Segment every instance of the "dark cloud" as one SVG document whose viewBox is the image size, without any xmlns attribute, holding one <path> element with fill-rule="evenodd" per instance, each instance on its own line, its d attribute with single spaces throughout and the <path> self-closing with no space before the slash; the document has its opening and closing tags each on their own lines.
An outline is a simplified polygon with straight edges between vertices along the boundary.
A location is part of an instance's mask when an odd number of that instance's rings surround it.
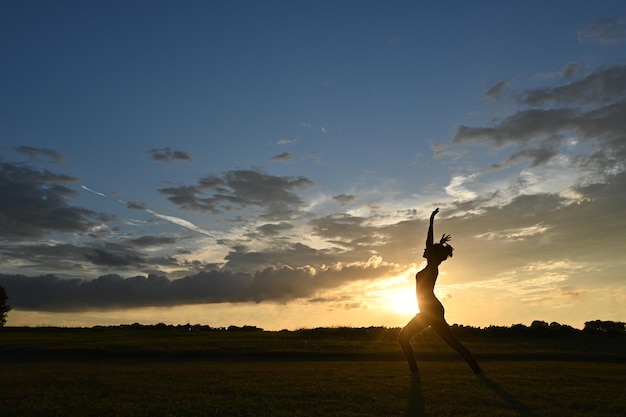
<svg viewBox="0 0 626 417">
<path fill-rule="evenodd" d="M 510 85 L 511 81 L 509 80 L 505 80 L 499 82 L 494 85 L 485 93 L 483 97 L 492 99 L 496 100 L 500 100 L 502 94 L 505 89 Z"/>
<path fill-rule="evenodd" d="M 331 197 L 342 207 L 343 207 L 349 204 L 357 199 L 358 198 L 354 195 L 346 194 L 342 194 Z"/>
<path fill-rule="evenodd" d="M 174 150 L 168 147 L 164 148 L 156 148 L 149 150 L 153 161 L 162 162 L 177 162 L 175 161 L 191 162 L 192 160 L 191 154 L 183 151 L 178 150 Z"/>
<path fill-rule="evenodd" d="M 289 161 L 295 160 L 295 156 L 290 152 L 283 152 L 279 154 L 272 157 L 271 160 L 276 162 L 280 162 Z"/>
<path fill-rule="evenodd" d="M 611 45 L 626 42 L 626 14 L 615 18 L 605 18 L 594 21 L 578 32 L 578 38 L 581 43 L 597 43 L 603 45 Z"/>
<path fill-rule="evenodd" d="M 295 227 L 289 223 L 285 222 L 282 222 L 277 224 L 271 223 L 262 225 L 257 228 L 257 231 L 263 235 L 268 236 L 274 236 L 278 235 L 283 232 L 289 230 L 291 230 Z"/>
<path fill-rule="evenodd" d="M 531 160 L 530 167 L 536 167 L 544 164 L 559 154 L 558 150 L 558 146 L 563 140 L 562 136 L 557 135 L 552 137 L 552 141 L 547 140 L 541 143 L 538 147 L 523 149 L 512 154 L 505 163 L 516 163 L 522 160 Z"/>
<path fill-rule="evenodd" d="M 141 237 L 128 240 L 128 243 L 134 246 L 139 247 L 158 247 L 166 245 L 172 245 L 176 243 L 178 239 L 174 237 L 164 236 L 141 236 Z"/>
<path fill-rule="evenodd" d="M 626 66 L 616 66 L 606 69 L 599 70 L 582 79 L 560 86 L 526 90 L 513 96 L 517 102 L 531 108 L 523 108 L 490 127 L 479 127 L 459 126 L 453 139 L 453 144 L 468 143 L 491 145 L 497 149 L 512 144 L 516 149 L 506 162 L 517 162 L 523 159 L 529 159 L 533 167 L 544 164 L 560 152 L 566 137 L 595 144 L 597 148 L 595 155 L 578 155 L 573 157 L 571 161 L 579 161 L 588 158 L 597 159 L 605 164 L 603 168 L 598 165 L 598 171 L 615 172 L 624 169 L 621 162 L 626 153 Z"/>
<path fill-rule="evenodd" d="M 603 105 L 618 100 L 624 100 L 626 93 L 626 66 L 616 66 L 606 69 L 597 71 L 590 74 L 584 78 L 562 86 L 533 89 L 526 90 L 517 96 L 517 99 L 521 104 L 533 107 L 549 105 L 565 105 L 569 106 L 578 105 Z"/>
<path fill-rule="evenodd" d="M 529 110 L 522 110 L 510 116 L 494 127 L 474 127 L 462 126 L 458 127 L 453 140 L 454 143 L 486 143 L 496 147 L 508 145 L 524 146 L 533 138 L 544 135 L 554 136 L 563 129 L 570 129 L 574 127 L 572 120 L 574 116 L 574 111 L 570 109 L 531 109 Z"/>
<path fill-rule="evenodd" d="M 570 80 L 583 73 L 584 69 L 581 65 L 575 62 L 570 62 L 563 67 L 557 70 L 538 74 L 538 78 L 549 79 L 557 78 L 561 78 L 566 80 Z"/>
<path fill-rule="evenodd" d="M 169 196 L 168 200 L 175 204 L 181 209 L 192 210 L 217 214 L 227 211 L 242 209 L 255 206 L 264 209 L 263 216 L 272 219 L 288 219 L 297 215 L 303 202 L 294 191 L 311 187 L 314 183 L 305 177 L 280 177 L 271 175 L 255 170 L 237 170 L 226 172 L 219 176 L 208 176 L 201 179 L 197 185 L 172 187 L 158 189 L 161 193 Z"/>
<path fill-rule="evenodd" d="M 147 209 L 147 205 L 143 203 L 137 202 L 127 202 L 125 203 L 128 209 L 134 210 L 138 210 L 142 211 Z"/>
<path fill-rule="evenodd" d="M 561 76 L 565 79 L 571 79 L 583 72 L 583 67 L 580 65 L 576 63 L 568 63 L 563 69 L 561 73 Z"/>
<path fill-rule="evenodd" d="M 363 217 L 353 216 L 346 214 L 334 214 L 325 217 L 314 219 L 309 222 L 309 226 L 312 227 L 312 234 L 319 237 L 328 243 L 334 245 L 333 256 L 350 261 L 367 258 L 373 254 L 379 254 L 388 257 L 389 253 L 381 251 L 381 247 L 396 237 L 388 235 L 385 227 L 380 227 L 371 225 L 371 219 Z"/>
<path fill-rule="evenodd" d="M 302 267 L 308 265 L 318 265 L 334 263 L 338 258 L 327 250 L 318 250 L 301 243 L 279 243 L 271 247 L 263 250 L 254 251 L 243 245 L 233 247 L 231 251 L 225 256 L 226 263 L 223 268 L 238 271 L 251 271 L 263 269 L 274 266 L 280 267 L 289 265 L 297 267 Z"/>
<path fill-rule="evenodd" d="M 20 245 L 10 244 L 0 244 L 0 258 L 23 262 L 22 270 L 42 271 L 61 271 L 66 274 L 74 275 L 78 272 L 95 269 L 104 270 L 112 268 L 117 270 L 134 271 L 146 271 L 161 267 L 181 266 L 177 260 L 169 256 L 161 257 L 150 256 L 136 248 L 165 248 L 169 245 L 174 245 L 179 239 L 166 237 L 146 236 L 127 240 L 120 243 L 102 241 L 88 242 L 80 244 L 60 243 L 24 243 Z"/>
<path fill-rule="evenodd" d="M 91 228 L 99 223 L 111 220 L 110 216 L 83 208 L 69 205 L 69 201 L 78 196 L 77 192 L 66 186 L 71 183 L 76 182 L 77 178 L 51 172 L 47 170 L 39 170 L 27 165 L 8 163 L 1 163 L 0 168 L 0 195 L 2 199 L 0 206 L 0 238 L 9 239 L 35 239 L 40 238 L 51 232 L 74 233 L 86 233 Z"/>
<path fill-rule="evenodd" d="M 85 252 L 84 254 L 85 258 L 95 265 L 117 268 L 123 267 L 134 266 L 145 263 L 145 259 L 141 256 L 137 254 L 131 253 L 125 250 L 124 251 L 120 251 L 113 248 L 109 249 L 101 248 L 95 248 Z"/>
<path fill-rule="evenodd" d="M 65 156 L 61 153 L 55 150 L 47 148 L 37 148 L 29 146 L 20 146 L 14 149 L 17 151 L 24 154 L 35 160 L 48 159 L 55 163 L 60 163 L 65 160 Z"/>
<path fill-rule="evenodd" d="M 81 311 L 152 306 L 170 306 L 188 304 L 234 302 L 288 301 L 295 298 L 310 297 L 320 290 L 339 286 L 351 281 L 374 279 L 394 271 L 395 266 L 372 259 L 367 262 L 316 268 L 309 267 L 295 268 L 287 266 L 266 268 L 253 273 L 238 273 L 225 270 L 205 271 L 176 280 L 171 280 L 155 274 L 123 278 L 118 275 L 105 275 L 93 280 L 75 279 L 62 279 L 52 274 L 34 277 L 0 274 L 0 285 L 4 286 L 14 309 L 48 311 Z"/>
<path fill-rule="evenodd" d="M 80 272 L 84 272 L 85 268 L 86 260 L 84 256 L 85 248 L 74 244 L 66 243 L 49 244 L 36 242 L 37 243 L 15 245 L 17 244 L 11 242 L 7 243 L 0 243 L 0 263 L 9 264 L 9 260 L 21 264 L 20 271 L 32 270 L 38 273 L 52 271 L 63 271 L 62 273 L 69 274 Z"/>
<path fill-rule="evenodd" d="M 326 239 L 340 239 L 344 242 L 357 242 L 371 235 L 371 230 L 366 225 L 367 218 L 353 216 L 346 214 L 334 214 L 325 217 L 312 220 L 310 223 L 313 228 L 314 234 Z"/>
</svg>

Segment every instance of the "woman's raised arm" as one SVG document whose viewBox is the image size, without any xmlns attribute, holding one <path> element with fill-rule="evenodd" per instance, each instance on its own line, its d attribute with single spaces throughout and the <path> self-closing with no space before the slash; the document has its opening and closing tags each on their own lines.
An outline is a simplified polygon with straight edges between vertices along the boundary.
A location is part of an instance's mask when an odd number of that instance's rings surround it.
<svg viewBox="0 0 626 417">
<path fill-rule="evenodd" d="M 433 228 L 434 218 L 439 211 L 437 207 L 432 213 L 430 217 L 430 221 L 429 226 L 426 242 L 426 246 L 427 248 L 433 246 L 434 242 L 434 236 L 433 238 L 434 233 Z"/>
</svg>

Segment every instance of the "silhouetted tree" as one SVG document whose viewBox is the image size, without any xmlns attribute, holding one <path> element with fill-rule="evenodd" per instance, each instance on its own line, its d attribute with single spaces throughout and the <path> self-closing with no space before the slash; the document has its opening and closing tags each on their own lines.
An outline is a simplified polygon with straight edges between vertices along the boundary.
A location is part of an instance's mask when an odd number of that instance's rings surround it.
<svg viewBox="0 0 626 417">
<path fill-rule="evenodd" d="M 584 330 L 590 332 L 600 332 L 604 333 L 615 334 L 624 333 L 626 330 L 626 323 L 622 322 L 607 321 L 597 320 L 585 322 Z"/>
<path fill-rule="evenodd" d="M 0 327 L 4 326 L 6 322 L 6 317 L 11 308 L 7 303 L 8 298 L 5 290 L 4 287 L 0 286 Z"/>
</svg>

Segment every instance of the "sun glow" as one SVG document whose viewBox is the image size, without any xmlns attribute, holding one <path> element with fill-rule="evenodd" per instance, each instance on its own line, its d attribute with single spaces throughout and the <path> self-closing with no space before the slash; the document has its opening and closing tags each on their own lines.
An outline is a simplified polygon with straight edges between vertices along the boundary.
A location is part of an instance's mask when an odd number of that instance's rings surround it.
<svg viewBox="0 0 626 417">
<path fill-rule="evenodd" d="M 418 312 L 417 305 L 414 288 L 406 288 L 397 291 L 389 295 L 388 300 L 388 304 L 391 309 L 399 313 L 412 313 L 414 314 Z"/>
</svg>

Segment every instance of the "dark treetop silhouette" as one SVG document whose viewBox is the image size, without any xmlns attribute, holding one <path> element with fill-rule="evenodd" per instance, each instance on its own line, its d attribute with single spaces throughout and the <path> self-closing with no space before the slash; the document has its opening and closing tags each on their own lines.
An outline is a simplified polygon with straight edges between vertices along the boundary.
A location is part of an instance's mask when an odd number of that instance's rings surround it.
<svg viewBox="0 0 626 417">
<path fill-rule="evenodd" d="M 411 338 L 430 326 L 442 340 L 459 353 L 467 362 L 476 376 L 482 376 L 482 370 L 468 349 L 456 338 L 444 317 L 444 307 L 434 294 L 434 288 L 439 272 L 438 267 L 443 261 L 452 256 L 453 248 L 446 243 L 451 240 L 450 235 L 443 235 L 438 244 L 433 243 L 433 225 L 435 216 L 439 212 L 438 208 L 432 212 L 423 256 L 427 261 L 427 266 L 416 274 L 416 290 L 417 300 L 420 312 L 402 329 L 398 336 L 398 340 L 411 370 L 414 375 L 420 375 L 413 350 L 410 343 Z"/>
</svg>

